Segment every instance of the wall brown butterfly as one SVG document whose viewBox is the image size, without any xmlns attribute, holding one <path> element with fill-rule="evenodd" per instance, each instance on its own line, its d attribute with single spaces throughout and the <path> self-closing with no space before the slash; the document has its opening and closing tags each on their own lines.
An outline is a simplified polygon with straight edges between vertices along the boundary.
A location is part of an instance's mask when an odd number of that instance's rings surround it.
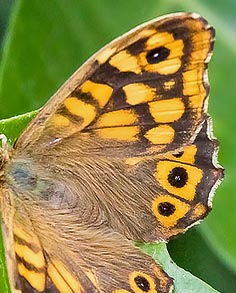
<svg viewBox="0 0 236 293">
<path fill-rule="evenodd" d="M 166 241 L 172 237 L 185 231 L 207 215 L 211 208 L 213 192 L 223 175 L 222 169 L 217 163 L 218 142 L 212 137 L 211 121 L 207 113 L 207 100 L 209 89 L 207 74 L 207 66 L 213 49 L 214 29 L 201 17 L 195 14 L 179 13 L 155 19 L 142 25 L 113 41 L 89 59 L 58 91 L 40 111 L 11 148 L 3 135 L 0 155 L 0 194 L 3 232 L 8 270 L 12 292 L 77 293 L 83 292 L 134 293 L 164 293 L 173 291 L 173 281 L 152 258 L 134 246 L 131 241 Z"/>
</svg>

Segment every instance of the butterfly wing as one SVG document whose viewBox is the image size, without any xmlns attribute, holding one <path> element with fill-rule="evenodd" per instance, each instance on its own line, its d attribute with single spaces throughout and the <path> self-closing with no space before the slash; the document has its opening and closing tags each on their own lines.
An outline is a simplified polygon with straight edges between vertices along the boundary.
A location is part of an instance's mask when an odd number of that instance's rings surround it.
<svg viewBox="0 0 236 293">
<path fill-rule="evenodd" d="M 207 66 L 213 45 L 214 31 L 202 18 L 193 14 L 176 14 L 152 21 L 130 32 L 104 48 L 79 69 L 43 108 L 17 141 L 12 159 L 7 168 L 6 189 L 12 192 L 4 206 L 14 206 L 14 215 L 6 225 L 12 227 L 12 220 L 25 231 L 28 227 L 32 227 L 28 233 L 42 255 L 43 270 L 40 289 L 31 273 L 37 271 L 32 265 L 31 259 L 25 260 L 27 246 L 33 252 L 33 248 L 25 242 L 23 231 L 19 243 L 12 237 L 16 256 L 15 260 L 18 271 L 19 288 L 24 292 L 70 292 L 59 289 L 59 284 L 70 286 L 71 292 L 171 292 L 172 281 L 150 258 L 132 246 L 125 236 L 131 239 L 155 240 L 166 239 L 183 231 L 190 225 L 207 214 L 209 207 L 209 193 L 223 173 L 212 161 L 217 145 L 209 136 L 206 106 L 208 93 Z M 24 249 L 20 260 L 17 248 L 22 243 Z M 23 264 L 23 273 L 18 266 Z M 209 178 L 209 186 L 204 182 Z M 15 234 L 13 226 L 11 235 Z"/>
<path fill-rule="evenodd" d="M 116 156 L 121 155 L 130 156 L 171 151 L 182 145 L 192 142 L 206 117 L 207 98 L 208 94 L 207 65 L 213 48 L 214 34 L 214 29 L 207 24 L 205 20 L 194 14 L 181 13 L 157 19 L 143 25 L 131 31 L 102 49 L 80 68 L 50 100 L 21 136 L 15 146 L 23 148 L 27 147 L 33 148 L 40 143 L 40 150 L 59 141 L 66 144 L 66 138 L 73 136 L 78 140 L 88 137 L 94 141 L 95 151 L 103 149 L 106 155 Z"/>
<path fill-rule="evenodd" d="M 49 171 L 48 176 L 53 183 L 55 173 L 66 186 L 71 186 L 70 199 L 76 196 L 84 210 L 90 215 L 95 205 L 99 212 L 112 228 L 135 240 L 166 240 L 182 231 L 206 215 L 209 210 L 209 195 L 222 175 L 219 166 L 213 162 L 215 158 L 216 142 L 211 139 L 210 123 L 206 111 L 208 90 L 207 75 L 207 66 L 213 46 L 214 30 L 199 16 L 184 13 L 165 17 L 143 25 L 111 43 L 88 61 L 86 65 L 77 71 L 74 75 L 49 102 L 25 131 L 16 144 L 16 156 L 25 158 L 29 153 L 36 167 L 40 164 Z M 191 153 L 189 161 L 185 162 L 185 157 L 175 157 L 180 152 Z M 206 187 L 205 181 L 207 177 L 211 178 Z M 207 155 L 202 148 L 207 149 Z M 89 216 L 89 221 L 95 224 Z"/>
<path fill-rule="evenodd" d="M 7 257 L 11 287 L 11 292 L 18 293 L 55 293 L 110 292 L 114 293 L 143 292 L 164 293 L 172 291 L 172 279 L 148 256 L 135 247 L 122 235 L 104 226 L 97 227 L 85 225 L 81 216 L 81 211 L 66 211 L 51 209 L 49 214 L 44 211 L 49 208 L 46 202 L 41 202 L 40 207 L 29 195 L 17 194 L 17 196 L 10 194 L 8 189 L 9 197 L 5 196 L 5 200 L 9 202 L 14 197 L 14 207 L 17 211 L 16 214 L 12 208 L 13 204 L 9 205 L 5 201 L 5 207 L 9 207 L 8 214 L 4 216 L 3 227 Z M 20 195 L 31 204 L 22 205 L 22 201 L 16 198 Z M 6 221 L 13 219 L 12 224 Z M 11 209 L 11 217 L 8 216 Z M 9 226 L 13 230 L 8 230 Z"/>
</svg>

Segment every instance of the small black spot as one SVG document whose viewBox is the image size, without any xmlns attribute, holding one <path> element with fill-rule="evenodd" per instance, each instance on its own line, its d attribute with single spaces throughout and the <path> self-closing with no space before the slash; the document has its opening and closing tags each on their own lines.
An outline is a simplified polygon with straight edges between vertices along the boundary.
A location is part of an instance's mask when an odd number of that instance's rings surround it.
<svg viewBox="0 0 236 293">
<path fill-rule="evenodd" d="M 179 152 L 175 154 L 172 155 L 177 158 L 183 157 L 182 156 L 184 152 L 182 151 Z"/>
<path fill-rule="evenodd" d="M 158 207 L 158 212 L 162 215 L 167 217 L 171 215 L 175 212 L 176 209 L 174 205 L 168 202 L 163 202 L 159 204 Z"/>
<path fill-rule="evenodd" d="M 168 182 L 173 186 L 179 188 L 181 188 L 186 185 L 188 178 L 187 170 L 182 167 L 174 167 L 170 172 L 168 176 Z"/>
<path fill-rule="evenodd" d="M 146 58 L 149 64 L 153 64 L 158 63 L 162 61 L 166 60 L 166 59 L 169 55 L 170 54 L 170 50 L 168 48 L 164 47 L 158 47 L 151 50 L 147 53 Z"/>
<path fill-rule="evenodd" d="M 150 290 L 150 286 L 149 282 L 145 277 L 141 276 L 138 276 L 134 278 L 134 280 L 136 284 L 138 287 L 139 288 L 144 292 L 148 292 Z"/>
</svg>

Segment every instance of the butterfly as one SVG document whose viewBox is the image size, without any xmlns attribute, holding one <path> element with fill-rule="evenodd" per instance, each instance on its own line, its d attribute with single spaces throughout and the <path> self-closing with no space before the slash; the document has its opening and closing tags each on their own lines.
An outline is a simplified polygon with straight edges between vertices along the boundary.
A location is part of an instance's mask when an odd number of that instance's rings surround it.
<svg viewBox="0 0 236 293">
<path fill-rule="evenodd" d="M 214 30 L 205 19 L 194 13 L 177 13 L 158 18 L 139 26 L 110 43 L 89 59 L 50 99 L 11 147 L 1 135 L 2 147 L 0 151 L 0 196 L 3 233 L 9 278 L 12 292 L 76 293 L 85 292 L 134 293 L 164 293 L 173 291 L 173 281 L 152 258 L 134 246 L 133 241 L 167 241 L 172 237 L 184 232 L 205 217 L 211 209 L 213 193 L 223 176 L 223 171 L 217 162 L 218 142 L 213 138 L 210 118 L 207 112 L 207 105 L 209 89 L 207 67 L 212 53 L 214 41 Z"/>
</svg>

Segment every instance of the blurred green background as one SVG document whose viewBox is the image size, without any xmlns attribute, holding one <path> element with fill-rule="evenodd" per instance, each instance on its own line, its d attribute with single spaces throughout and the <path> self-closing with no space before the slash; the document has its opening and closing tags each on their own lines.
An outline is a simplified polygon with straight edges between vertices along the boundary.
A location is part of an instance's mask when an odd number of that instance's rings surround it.
<svg viewBox="0 0 236 293">
<path fill-rule="evenodd" d="M 114 1 L 104 0 L 55 0 L 47 1 L 33 0 L 4 1 L 0 0 L 0 39 L 4 41 L 0 46 L 1 59 L 0 66 L 0 118 L 6 118 L 37 109 L 42 106 L 55 91 L 89 56 L 115 37 L 120 35 L 129 29 L 147 20 L 161 15 L 178 11 L 193 11 L 199 13 L 206 18 L 216 28 L 216 43 L 214 53 L 209 70 L 209 75 L 211 86 L 209 111 L 213 119 L 215 136 L 220 140 L 219 162 L 225 167 L 225 180 L 217 190 L 213 205 L 213 210 L 206 220 L 202 222 L 200 226 L 173 240 L 167 245 L 172 258 L 178 265 L 194 274 L 221 292 L 235 292 L 236 282 L 236 160 L 235 152 L 236 148 L 236 113 L 236 0 L 219 1 L 193 0 L 184 1 L 178 0 L 118 0 Z M 26 125 L 25 122 L 17 129 L 17 134 Z"/>
</svg>

